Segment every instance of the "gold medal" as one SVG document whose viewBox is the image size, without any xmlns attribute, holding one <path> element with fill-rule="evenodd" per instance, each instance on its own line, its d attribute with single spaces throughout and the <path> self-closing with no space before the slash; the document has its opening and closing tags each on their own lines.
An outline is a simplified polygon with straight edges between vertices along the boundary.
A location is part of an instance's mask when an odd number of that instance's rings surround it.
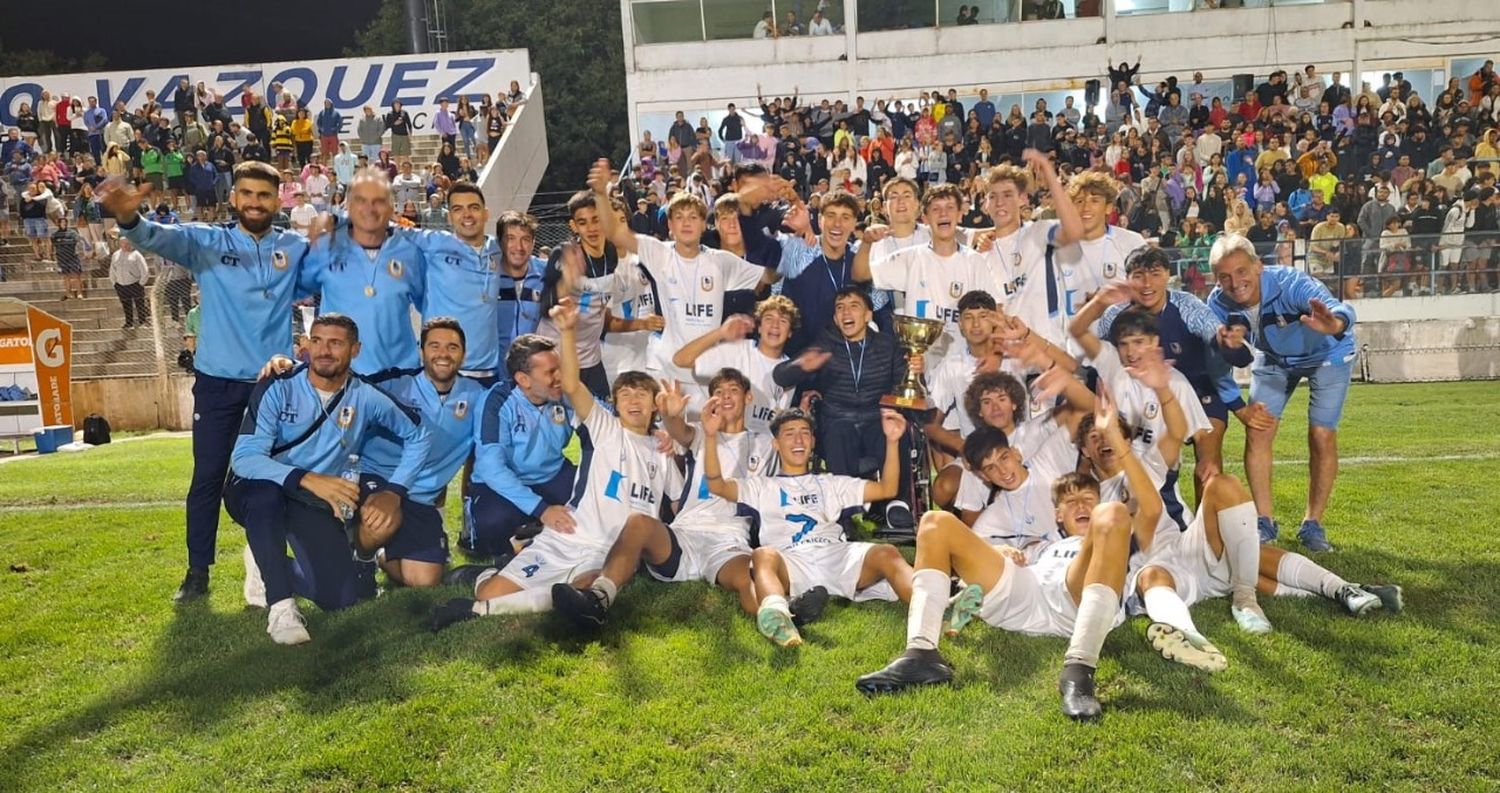
<svg viewBox="0 0 1500 793">
<path fill-rule="evenodd" d="M 375 296 L 376 292 L 375 288 L 371 285 L 367 285 L 364 289 L 364 293 L 366 297 L 371 297 Z"/>
</svg>

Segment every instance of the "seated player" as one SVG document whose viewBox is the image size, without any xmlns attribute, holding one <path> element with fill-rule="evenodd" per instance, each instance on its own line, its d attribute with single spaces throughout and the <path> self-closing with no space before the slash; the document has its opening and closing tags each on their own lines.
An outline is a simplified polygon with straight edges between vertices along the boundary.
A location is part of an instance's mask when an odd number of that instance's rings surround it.
<svg viewBox="0 0 1500 793">
<path fill-rule="evenodd" d="M 674 457 L 660 450 L 650 432 L 655 413 L 656 381 L 642 372 L 623 372 L 615 380 L 612 398 L 619 417 L 597 403 L 581 380 L 575 334 L 578 308 L 569 301 L 554 307 L 550 315 L 561 336 L 561 384 L 579 419 L 583 461 L 569 506 L 573 511 L 573 526 L 560 528 L 549 526 L 502 568 L 465 569 L 474 579 L 475 600 L 455 599 L 436 610 L 432 620 L 435 629 L 472 616 L 547 611 L 553 606 L 553 585 L 564 581 L 585 587 L 597 577 L 615 540 L 632 516 L 658 517 L 666 494 L 681 486 Z"/>
<path fill-rule="evenodd" d="M 403 522 L 394 534 L 369 531 L 362 524 L 356 549 L 369 552 L 380 548 L 380 564 L 391 579 L 405 586 L 426 587 L 438 585 L 448 558 L 447 538 L 440 509 L 447 487 L 471 455 L 475 437 L 475 420 L 486 391 L 478 382 L 460 375 L 466 348 L 465 334 L 456 319 L 440 317 L 425 321 L 420 335 L 422 370 L 412 371 L 392 370 L 368 378 L 409 411 L 418 415 L 430 438 L 429 458 L 402 503 Z M 397 438 L 380 431 L 372 437 L 362 458 L 374 475 L 387 479 L 394 474 L 402 451 Z"/>
<path fill-rule="evenodd" d="M 510 379 L 495 386 L 485 395 L 476 424 L 476 443 L 471 485 L 465 500 L 465 526 L 459 540 L 460 549 L 472 555 L 495 557 L 501 564 L 516 552 L 514 541 L 518 530 L 536 524 L 567 532 L 576 526 L 569 506 L 577 468 L 562 455 L 573 436 L 573 409 L 564 398 L 556 343 L 537 334 L 525 334 L 515 340 L 505 354 L 504 365 Z"/>
<path fill-rule="evenodd" d="M 1010 445 L 1004 431 L 991 426 L 982 426 L 965 438 L 963 452 L 965 465 L 989 490 L 988 503 L 969 523 L 975 533 L 993 545 L 1018 550 L 1026 558 L 1033 559 L 1044 547 L 1057 539 L 1050 488 L 1053 481 L 1073 469 L 1054 470 L 1028 462 L 1019 448 Z"/>
<path fill-rule="evenodd" d="M 326 609 L 339 609 L 375 595 L 373 565 L 358 562 L 351 551 L 352 533 L 390 534 L 400 528 L 403 501 L 427 462 L 430 438 L 417 417 L 408 414 L 383 391 L 350 374 L 350 363 L 359 352 L 358 327 L 347 316 L 329 313 L 315 319 L 310 330 L 311 364 L 257 384 L 231 457 L 233 475 L 225 497 L 230 516 L 246 529 L 248 544 L 246 595 L 258 592 L 269 607 L 267 632 L 277 644 L 294 645 L 311 640 L 294 596 L 299 594 Z M 388 477 L 372 478 L 360 475 L 360 456 L 375 433 L 387 432 L 401 440 L 400 460 Z M 296 561 L 286 555 L 289 542 Z"/>
<path fill-rule="evenodd" d="M 697 379 L 707 382 L 724 369 L 735 369 L 750 381 L 750 401 L 746 409 L 745 424 L 749 431 L 769 437 L 769 424 L 776 413 L 790 406 L 793 392 L 775 383 L 773 369 L 788 358 L 782 353 L 789 339 L 798 328 L 800 319 L 799 308 L 787 296 L 775 295 L 756 304 L 754 321 L 743 315 L 731 316 L 720 326 L 689 342 L 674 354 L 673 365 L 692 371 Z M 753 341 L 745 337 L 752 331 L 757 331 L 758 338 Z"/>
<path fill-rule="evenodd" d="M 1095 694 L 1094 675 L 1100 651 L 1108 632 L 1125 620 L 1122 598 L 1127 591 L 1127 565 L 1133 539 L 1149 545 L 1163 507 L 1144 465 L 1132 452 L 1115 420 L 1112 400 L 1102 391 L 1094 409 L 1115 448 L 1123 449 L 1124 467 L 1134 492 L 1143 493 L 1133 516 L 1123 502 L 1102 502 L 1098 482 L 1086 474 L 1068 473 L 1053 483 L 1054 517 L 1065 538 L 1046 547 L 1031 564 L 1019 551 L 992 546 L 949 513 L 929 512 L 921 519 L 907 628 L 907 650 L 885 668 L 857 679 L 857 688 L 867 693 L 895 692 L 913 686 L 951 682 L 953 670 L 938 652 L 952 574 L 968 584 L 953 600 L 947 631 L 953 636 L 975 616 L 995 627 L 1025 634 L 1070 637 L 1059 682 L 1063 714 L 1077 720 L 1096 720 L 1102 712 Z"/>
<path fill-rule="evenodd" d="M 704 464 L 705 442 L 684 420 L 688 399 L 675 383 L 668 381 L 656 398 L 664 426 L 675 442 L 691 450 L 682 498 L 670 527 L 645 515 L 631 517 L 610 550 L 601 573 L 586 589 L 564 582 L 553 585 L 553 606 L 585 628 L 602 625 L 619 589 L 630 580 L 643 562 L 651 577 L 668 582 L 706 581 L 738 594 L 742 608 L 753 616 L 758 608 L 750 578 L 749 518 L 739 514 L 736 505 L 711 493 Z M 709 397 L 704 409 L 717 409 L 723 423 L 716 440 L 720 470 L 734 479 L 763 472 L 770 449 L 768 439 L 746 430 L 745 415 L 752 388 L 748 379 L 736 369 L 723 369 L 708 384 Z M 824 593 L 812 610 L 818 611 L 826 597 Z"/>
<path fill-rule="evenodd" d="M 1143 245 L 1126 257 L 1124 269 L 1129 284 L 1113 284 L 1098 291 L 1079 312 L 1078 321 L 1088 326 L 1097 320 L 1097 336 L 1111 338 L 1114 323 L 1121 313 L 1135 307 L 1157 317 L 1158 342 L 1178 370 L 1182 372 L 1192 386 L 1210 422 L 1210 429 L 1195 440 L 1194 490 L 1201 497 L 1207 478 L 1222 470 L 1222 442 L 1230 410 L 1247 422 L 1257 416 L 1246 409 L 1230 367 L 1251 365 L 1253 353 L 1244 340 L 1243 327 L 1226 328 L 1200 300 L 1190 292 L 1166 288 L 1172 264 L 1164 250 Z"/>
<path fill-rule="evenodd" d="M 822 586 L 828 594 L 852 600 L 910 598 L 911 568 L 894 546 L 846 541 L 838 521 L 845 512 L 895 495 L 900 469 L 898 447 L 907 423 L 896 411 L 882 410 L 881 426 L 886 442 L 885 462 L 878 482 L 843 476 L 809 473 L 815 442 L 813 421 L 800 410 L 790 409 L 778 415 L 770 427 L 781 473 L 775 477 L 751 475 L 736 479 L 723 477 L 717 440 L 726 421 L 726 407 L 716 403 L 703 414 L 704 475 L 710 492 L 728 501 L 740 503 L 760 517 L 759 544 L 751 558 L 759 631 L 782 647 L 798 647 L 802 642 L 788 599 Z"/>
<path fill-rule="evenodd" d="M 934 465 L 946 473 L 949 468 L 955 469 L 950 477 L 939 476 L 933 483 L 933 499 L 940 508 L 950 507 L 956 490 L 963 439 L 975 428 L 961 409 L 962 395 L 977 374 L 986 371 L 995 371 L 1004 364 L 994 340 L 995 299 L 987 292 L 974 289 L 961 297 L 958 304 L 959 334 L 965 343 L 955 345 L 927 377 L 929 405 L 933 408 L 925 429 Z"/>
<path fill-rule="evenodd" d="M 921 365 L 921 356 L 907 356 L 894 337 L 871 328 L 873 309 L 869 291 L 858 285 L 841 287 L 835 295 L 833 326 L 824 329 L 812 346 L 774 369 L 775 382 L 782 387 L 815 391 L 821 396 L 817 425 L 818 447 L 830 473 L 859 478 L 872 478 L 889 463 L 879 430 L 883 423 L 880 399 L 893 391 L 904 378 L 909 364 Z M 910 531 L 916 526 L 909 506 L 908 477 L 902 476 L 891 496 L 898 496 L 884 508 L 888 528 Z"/>
</svg>

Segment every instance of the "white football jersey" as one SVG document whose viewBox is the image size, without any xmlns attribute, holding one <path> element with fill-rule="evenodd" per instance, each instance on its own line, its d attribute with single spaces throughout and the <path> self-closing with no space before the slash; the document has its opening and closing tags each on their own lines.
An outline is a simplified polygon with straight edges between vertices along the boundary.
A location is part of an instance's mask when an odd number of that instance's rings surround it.
<svg viewBox="0 0 1500 793">
<path fill-rule="evenodd" d="M 992 248 L 982 257 L 990 278 L 996 285 L 994 293 L 997 301 L 1007 314 L 1020 318 L 1028 327 L 1056 345 L 1064 345 L 1068 339 L 1060 308 L 1055 312 L 1049 302 L 1049 284 L 1046 263 L 1046 251 L 1049 236 L 1057 226 L 1057 221 L 1039 221 L 1025 224 L 1009 235 L 995 239 Z M 1061 296 L 1057 294 L 1060 287 L 1054 275 L 1052 292 L 1060 302 Z"/>
<path fill-rule="evenodd" d="M 723 531 L 746 535 L 749 527 L 748 518 L 738 515 L 737 505 L 714 495 L 709 489 L 703 464 L 704 448 L 702 433 L 700 429 L 695 436 L 687 469 L 684 489 L 679 510 L 671 525 L 675 528 Z M 719 433 L 717 450 L 722 478 L 737 479 L 761 472 L 770 451 L 769 440 L 748 431 L 736 433 Z"/>
<path fill-rule="evenodd" d="M 1181 497 L 1177 492 L 1175 477 L 1157 463 L 1143 461 L 1147 473 L 1163 501 L 1163 508 L 1156 527 L 1156 532 L 1179 532 L 1185 530 L 1185 524 L 1177 524 L 1172 505 L 1174 501 L 1177 505 L 1177 514 L 1181 515 Z M 1127 504 L 1133 516 L 1138 508 L 1138 501 L 1130 491 L 1124 470 L 1100 482 L 1100 503 L 1117 502 Z M 1167 486 L 1170 477 L 1171 487 Z"/>
<path fill-rule="evenodd" d="M 1029 471 L 1028 481 L 1035 480 L 1045 484 L 1050 495 L 1050 484 L 1064 474 L 1076 470 L 1078 453 L 1067 428 L 1057 423 L 1050 409 L 1020 423 L 1008 438 L 1010 445 L 1020 451 L 1023 463 Z M 971 511 L 985 509 L 996 489 L 975 473 L 965 469 L 955 501 L 956 508 Z"/>
<path fill-rule="evenodd" d="M 930 244 L 931 238 L 930 230 L 924 224 L 917 224 L 912 234 L 906 237 L 899 238 L 892 235 L 886 237 L 873 244 L 870 251 L 870 262 L 874 262 L 888 257 L 897 251 L 916 246 L 922 246 Z"/>
<path fill-rule="evenodd" d="M 933 344 L 928 359 L 935 363 L 945 354 L 950 344 L 964 344 L 958 329 L 958 301 L 969 290 L 995 291 L 980 257 L 969 248 L 960 245 L 955 253 L 946 257 L 938 255 L 929 244 L 904 248 L 878 261 L 871 257 L 870 267 L 874 288 L 893 290 L 904 293 L 904 301 L 895 313 L 944 322 L 946 332 L 939 343 Z"/>
<path fill-rule="evenodd" d="M 1137 455 L 1144 460 L 1159 463 L 1164 468 L 1176 466 L 1167 466 L 1157 449 L 1160 438 L 1166 433 L 1166 426 L 1160 403 L 1154 392 L 1126 372 L 1113 345 L 1102 341 L 1100 355 L 1091 361 L 1113 396 L 1118 410 L 1133 430 L 1132 445 Z M 1170 368 L 1170 389 L 1184 412 L 1187 425 L 1187 436 L 1183 442 L 1191 441 L 1200 431 L 1210 430 L 1211 426 L 1196 393 L 1187 379 L 1176 368 Z"/>
<path fill-rule="evenodd" d="M 672 455 L 658 451 L 655 437 L 627 432 L 616 417 L 602 406 L 596 405 L 577 429 L 582 452 L 571 502 L 577 526 L 570 538 L 581 543 L 605 547 L 611 546 L 631 514 L 640 514 L 658 517 L 663 500 L 680 491 L 682 478 Z"/>
<path fill-rule="evenodd" d="M 659 340 L 652 341 L 651 365 L 665 374 L 684 382 L 693 382 L 693 374 L 671 364 L 671 357 L 687 343 L 722 324 L 725 291 L 753 289 L 763 277 L 764 269 L 723 250 L 701 248 L 696 256 L 687 259 L 678 253 L 674 244 L 643 235 L 636 235 L 640 263 L 653 283 L 658 311 L 665 317 L 666 324 Z"/>
<path fill-rule="evenodd" d="M 722 368 L 733 368 L 748 378 L 751 384 L 750 400 L 746 406 L 745 421 L 747 429 L 757 434 L 769 436 L 769 425 L 775 414 L 791 405 L 792 391 L 777 385 L 772 376 L 775 366 L 787 359 L 785 355 L 772 359 L 761 352 L 756 342 L 746 339 L 737 341 L 719 344 L 702 354 L 694 363 L 694 374 L 698 382 L 705 387 Z"/>
<path fill-rule="evenodd" d="M 611 294 L 609 310 L 617 318 L 633 320 L 658 314 L 650 279 L 645 271 L 639 267 L 639 259 L 634 253 L 620 258 L 615 274 L 608 276 L 608 284 L 594 284 L 586 281 L 584 288 Z M 648 343 L 655 334 L 648 331 L 634 331 L 626 333 L 609 333 L 603 337 L 600 354 L 612 381 L 620 371 L 644 371 L 648 368 L 646 354 Z"/>
<path fill-rule="evenodd" d="M 969 350 L 966 342 L 954 346 L 934 371 L 926 375 L 930 405 L 939 411 L 944 418 L 943 428 L 959 431 L 961 437 L 967 437 L 974 429 L 974 424 L 964 407 L 964 397 L 969 384 L 973 381 L 979 361 Z"/>
<path fill-rule="evenodd" d="M 786 549 L 801 544 L 822 544 L 844 542 L 842 530 L 838 522 L 845 512 L 861 508 L 864 502 L 865 480 L 851 477 L 826 474 L 805 474 L 796 476 L 751 476 L 737 481 L 740 503 L 758 514 L 760 519 L 759 541 L 762 546 Z"/>
<path fill-rule="evenodd" d="M 1070 245 L 1058 248 L 1054 253 L 1054 262 L 1064 291 L 1063 310 L 1069 322 L 1093 294 L 1108 284 L 1122 283 L 1127 280 L 1124 268 L 1125 260 L 1131 252 L 1146 244 L 1145 239 L 1136 232 L 1120 227 L 1106 226 L 1105 234 L 1096 240 L 1080 240 Z"/>
<path fill-rule="evenodd" d="M 1006 491 L 996 487 L 994 499 L 979 515 L 972 530 L 992 545 L 1008 545 L 1026 551 L 1029 560 L 1047 544 L 1060 538 L 1050 493 L 1051 481 L 1032 473 L 1016 491 Z"/>
</svg>

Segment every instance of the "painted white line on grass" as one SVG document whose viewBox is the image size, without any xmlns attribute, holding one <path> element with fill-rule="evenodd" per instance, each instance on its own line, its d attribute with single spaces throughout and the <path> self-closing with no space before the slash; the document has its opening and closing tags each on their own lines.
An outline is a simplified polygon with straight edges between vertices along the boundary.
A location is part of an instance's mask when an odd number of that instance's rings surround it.
<svg viewBox="0 0 1500 793">
<path fill-rule="evenodd" d="M 174 507 L 183 507 L 185 501 L 178 499 L 169 501 L 105 502 L 82 502 L 51 504 L 26 504 L 18 505 L 0 504 L 6 513 L 68 511 L 143 509 Z"/>
<path fill-rule="evenodd" d="M 1403 463 L 1495 460 L 1500 458 L 1500 453 L 1478 453 L 1420 456 L 1387 455 L 1343 457 L 1339 461 L 1340 466 Z M 1306 459 L 1274 460 L 1274 465 L 1307 465 L 1310 461 Z"/>
</svg>

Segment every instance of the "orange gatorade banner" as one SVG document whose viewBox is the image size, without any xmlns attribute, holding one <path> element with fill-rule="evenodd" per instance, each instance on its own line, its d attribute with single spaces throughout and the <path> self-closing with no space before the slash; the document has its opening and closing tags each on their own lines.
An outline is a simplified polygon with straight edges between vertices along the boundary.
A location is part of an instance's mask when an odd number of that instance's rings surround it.
<svg viewBox="0 0 1500 793">
<path fill-rule="evenodd" d="M 31 339 L 30 335 L 26 329 L 17 328 L 12 330 L 0 331 L 0 365 L 32 365 Z"/>
<path fill-rule="evenodd" d="M 71 326 L 57 317 L 28 305 L 27 310 L 30 347 L 38 384 L 37 389 L 44 425 L 73 425 L 71 398 Z"/>
</svg>

